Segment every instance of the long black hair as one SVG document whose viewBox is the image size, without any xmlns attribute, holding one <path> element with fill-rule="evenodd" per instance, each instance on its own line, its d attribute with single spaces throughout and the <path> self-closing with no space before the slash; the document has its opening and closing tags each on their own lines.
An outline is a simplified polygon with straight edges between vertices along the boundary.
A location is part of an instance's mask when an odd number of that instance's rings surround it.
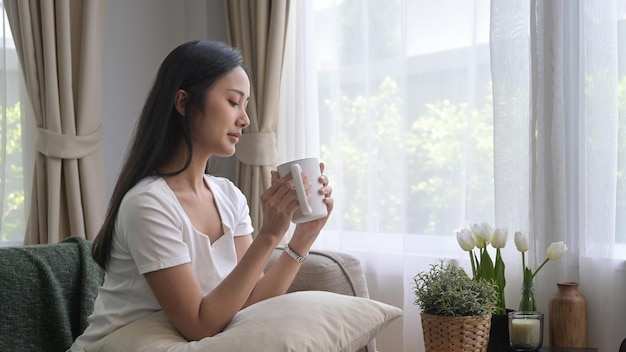
<svg viewBox="0 0 626 352">
<path fill-rule="evenodd" d="M 124 195 L 143 178 L 150 175 L 159 175 L 157 169 L 170 159 L 180 143 L 185 143 L 188 151 L 184 166 L 179 170 L 166 175 L 177 175 L 189 167 L 192 157 L 192 142 L 190 137 L 192 114 L 202 110 L 207 90 L 219 79 L 235 68 L 244 66 L 240 52 L 223 43 L 210 41 L 191 41 L 183 44 L 174 49 L 161 64 L 136 126 L 121 170 L 112 194 L 104 222 L 93 243 L 92 256 L 99 265 L 106 270 L 110 258 L 115 220 Z M 187 99 L 184 117 L 179 114 L 175 107 L 175 96 L 180 89 L 186 91 Z"/>
</svg>

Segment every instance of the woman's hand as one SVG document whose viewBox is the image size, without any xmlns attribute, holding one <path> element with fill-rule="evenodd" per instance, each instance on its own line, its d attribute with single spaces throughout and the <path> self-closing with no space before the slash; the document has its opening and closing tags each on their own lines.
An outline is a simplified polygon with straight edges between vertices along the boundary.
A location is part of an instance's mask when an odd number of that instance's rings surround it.
<svg viewBox="0 0 626 352">
<path fill-rule="evenodd" d="M 281 179 L 276 170 L 271 170 L 271 185 L 261 196 L 261 200 L 263 215 L 263 226 L 262 231 L 270 233 L 281 238 L 288 229 L 292 218 L 294 214 L 299 207 L 297 196 L 293 179 L 290 172 Z M 312 186 L 306 175 L 302 175 L 306 193 L 310 192 Z"/>
<path fill-rule="evenodd" d="M 263 227 L 272 226 L 271 222 L 281 223 L 281 237 L 288 230 L 292 217 L 299 207 L 294 184 L 290 173 L 283 178 L 279 178 L 277 172 L 272 170 L 272 185 L 262 197 L 266 214 Z M 289 247 L 294 251 L 302 255 L 306 255 L 326 222 L 333 208 L 332 190 L 328 183 L 328 178 L 323 175 L 324 164 L 320 162 L 320 169 L 322 173 L 318 182 L 313 182 L 314 187 L 305 175 L 302 176 L 306 191 L 310 198 L 312 192 L 318 192 L 324 196 L 324 202 L 329 214 L 324 218 L 296 225 L 294 236 L 289 240 Z M 287 254 L 283 252 L 278 259 L 263 275 L 258 281 L 246 304 L 247 305 L 287 292 L 302 263 L 294 260 Z M 258 235 L 251 247 L 258 242 Z M 321 182 L 322 187 L 318 188 Z"/>
<path fill-rule="evenodd" d="M 330 196 L 332 196 L 332 187 L 328 186 L 329 182 L 328 177 L 324 174 L 325 164 L 322 162 L 320 162 L 321 175 L 318 180 L 322 185 L 322 189 L 321 187 L 318 191 L 319 193 L 324 195 L 324 202 L 327 208 L 327 216 L 323 218 L 316 220 L 311 221 L 297 224 L 296 229 L 294 235 L 305 235 L 309 236 L 312 235 L 316 237 L 320 232 L 326 223 L 333 209 L 334 203 L 334 199 Z"/>
</svg>

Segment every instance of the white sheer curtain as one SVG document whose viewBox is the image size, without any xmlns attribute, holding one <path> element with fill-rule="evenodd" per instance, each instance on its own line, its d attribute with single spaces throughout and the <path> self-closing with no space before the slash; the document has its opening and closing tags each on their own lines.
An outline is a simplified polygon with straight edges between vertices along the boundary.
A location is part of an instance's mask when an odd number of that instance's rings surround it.
<svg viewBox="0 0 626 352">
<path fill-rule="evenodd" d="M 311 37 L 313 21 L 305 21 L 306 14 L 313 13 L 313 3 L 309 1 L 294 1 L 289 8 L 290 25 L 288 26 L 283 71 L 281 87 L 281 94 L 277 134 L 279 157 L 279 164 L 291 160 L 308 157 L 320 157 L 318 109 L 317 92 L 317 75 L 315 57 L 309 54 L 315 49 Z M 294 99 L 294 97 L 306 97 L 306 99 Z"/>
<path fill-rule="evenodd" d="M 546 313 L 557 281 L 578 281 L 588 303 L 589 345 L 604 351 L 615 351 L 626 333 L 624 246 L 626 242 L 626 135 L 626 69 L 625 60 L 626 4 L 613 0 L 557 1 L 495 0 L 490 1 L 316 0 L 295 8 L 295 62 L 285 77 L 299 83 L 283 95 L 287 102 L 303 106 L 282 116 L 278 137 L 283 159 L 317 153 L 326 161 L 336 200 L 335 212 L 316 247 L 354 253 L 363 263 L 372 297 L 403 308 L 405 314 L 377 338 L 380 351 L 423 351 L 419 310 L 413 304 L 412 277 L 439 258 L 453 258 L 468 268 L 467 254 L 458 249 L 454 230 L 473 222 L 487 222 L 510 230 L 509 242 L 505 250 L 507 307 L 517 308 L 521 284 L 521 258 L 513 244 L 512 233 L 519 230 L 529 233 L 533 242 L 531 265 L 543 260 L 548 243 L 564 240 L 571 249 L 563 260 L 545 267 L 535 281 L 538 309 Z"/>
<path fill-rule="evenodd" d="M 413 351 L 422 344 L 419 310 L 413 305 L 412 278 L 417 272 L 425 269 L 438 258 L 454 258 L 467 265 L 467 255 L 459 250 L 454 234 L 455 230 L 471 221 L 494 222 L 492 117 L 489 63 L 489 1 L 455 2 L 456 11 L 449 11 L 450 1 L 436 2 L 389 0 L 363 1 L 330 1 L 299 2 L 292 23 L 296 62 L 285 78 L 292 74 L 298 84 L 285 91 L 287 104 L 302 104 L 301 110 L 292 110 L 279 120 L 279 146 L 283 159 L 318 153 L 314 146 L 319 146 L 319 155 L 327 164 L 327 172 L 333 185 L 336 207 L 326 230 L 316 244 L 318 248 L 333 249 L 351 253 L 360 259 L 366 272 L 370 294 L 374 298 L 403 308 L 406 315 L 377 337 L 377 347 L 383 351 Z M 447 30 L 439 33 L 432 29 L 443 25 Z M 317 89 L 309 88 L 317 82 Z"/>
<path fill-rule="evenodd" d="M 592 1 L 580 1 L 579 15 L 578 50 L 579 70 L 577 90 L 568 102 L 571 106 L 577 106 L 577 125 L 567 130 L 574 130 L 574 142 L 570 141 L 576 162 L 573 167 L 578 177 L 573 180 L 578 187 L 577 202 L 566 220 L 574 226 L 567 235 L 577 246 L 576 256 L 568 257 L 567 275 L 576 278 L 580 281 L 588 302 L 589 344 L 599 347 L 599 351 L 615 351 L 626 336 L 626 253 L 626 156 L 626 3 L 622 0 L 596 0 Z"/>
<path fill-rule="evenodd" d="M 494 97 L 494 116 L 496 204 L 496 223 L 519 223 L 518 228 L 530 229 L 534 266 L 542 259 L 546 247 L 553 241 L 565 241 L 570 249 L 564 260 L 548 265 L 536 279 L 537 310 L 549 312 L 549 300 L 556 289 L 555 283 L 561 281 L 579 281 L 579 289 L 587 299 L 588 345 L 603 351 L 616 351 L 622 339 L 626 338 L 625 300 L 623 290 L 626 285 L 624 245 L 626 241 L 625 175 L 626 83 L 626 3 L 612 0 L 560 1 L 519 1 L 493 0 L 491 10 L 491 63 Z"/>
</svg>

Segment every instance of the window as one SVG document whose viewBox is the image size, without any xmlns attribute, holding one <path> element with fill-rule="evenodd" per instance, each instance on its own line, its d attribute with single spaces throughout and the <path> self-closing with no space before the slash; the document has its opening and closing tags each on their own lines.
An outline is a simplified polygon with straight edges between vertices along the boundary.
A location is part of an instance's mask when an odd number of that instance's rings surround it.
<svg viewBox="0 0 626 352">
<path fill-rule="evenodd" d="M 2 7 L 2 23 L 0 27 L 0 38 L 2 46 L 0 50 L 0 215 L 0 245 L 13 245 L 23 243 L 27 215 L 26 213 L 25 174 L 23 156 L 28 147 L 24 147 L 22 137 L 26 128 L 23 123 L 28 107 L 23 77 L 3 2 L 0 0 L 0 7 Z"/>
<path fill-rule="evenodd" d="M 324 132 L 320 134 L 322 148 L 321 157 L 334 167 L 329 171 L 337 187 L 340 208 L 328 228 L 339 227 L 345 232 L 370 232 L 444 236 L 450 236 L 470 218 L 493 223 L 493 157 L 492 118 L 489 55 L 489 1 L 455 2 L 456 11 L 449 11 L 449 2 L 395 1 L 345 1 L 322 3 L 316 10 L 315 17 L 320 127 Z M 447 29 L 427 36 L 434 28 Z"/>
<path fill-rule="evenodd" d="M 340 208 L 328 227 L 340 228 L 343 232 L 371 232 L 450 236 L 468 221 L 494 222 L 494 183 L 493 108 L 489 43 L 490 27 L 490 1 L 445 1 L 436 3 L 421 1 L 385 1 L 317 0 L 314 9 L 315 43 L 320 126 L 321 156 L 329 164 L 339 168 L 333 176 L 334 182 L 339 182 L 337 197 L 341 197 Z M 618 96 L 618 148 L 615 243 L 626 246 L 626 215 L 626 189 L 626 3 L 618 1 L 617 22 L 619 87 Z M 527 109 L 523 100 L 519 109 Z"/>
<path fill-rule="evenodd" d="M 334 190 L 335 209 L 316 247 L 344 251 L 357 255 L 364 267 L 371 297 L 405 308 L 402 331 L 384 331 L 377 340 L 381 350 L 412 350 L 422 342 L 414 334 L 420 323 L 410 284 L 413 276 L 439 258 L 455 259 L 467 269 L 469 260 L 456 244 L 455 231 L 471 222 L 487 222 L 509 228 L 509 239 L 503 254 L 507 269 L 506 303 L 513 308 L 520 298 L 521 259 L 513 243 L 513 231 L 530 232 L 536 261 L 541 261 L 549 243 L 564 240 L 570 248 L 566 258 L 536 279 L 541 302 L 548 302 L 556 281 L 579 281 L 588 301 L 597 307 L 589 318 L 604 322 L 589 330 L 590 341 L 601 350 L 612 350 L 619 344 L 611 327 L 625 325 L 622 316 L 614 312 L 614 304 L 620 300 L 626 254 L 626 2 L 615 0 L 556 2 L 501 0 L 444 0 L 439 2 L 396 0 L 316 0 L 297 20 L 314 22 L 301 25 L 301 43 L 316 43 L 301 60 L 304 67 L 315 56 L 314 72 L 302 77 L 316 77 L 315 96 L 302 96 L 317 103 L 319 135 L 312 136 L 309 143 L 318 145 Z"/>
</svg>

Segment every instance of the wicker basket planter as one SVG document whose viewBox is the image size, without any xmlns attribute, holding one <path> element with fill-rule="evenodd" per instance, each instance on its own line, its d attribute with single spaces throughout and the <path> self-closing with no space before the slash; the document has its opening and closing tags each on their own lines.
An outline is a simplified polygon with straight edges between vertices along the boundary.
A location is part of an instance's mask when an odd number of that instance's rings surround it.
<svg viewBox="0 0 626 352">
<path fill-rule="evenodd" d="M 421 318 L 425 348 L 425 352 L 486 352 L 488 346 L 491 321 L 491 315 L 479 316 L 451 317 L 445 317 L 421 313 Z"/>
</svg>

